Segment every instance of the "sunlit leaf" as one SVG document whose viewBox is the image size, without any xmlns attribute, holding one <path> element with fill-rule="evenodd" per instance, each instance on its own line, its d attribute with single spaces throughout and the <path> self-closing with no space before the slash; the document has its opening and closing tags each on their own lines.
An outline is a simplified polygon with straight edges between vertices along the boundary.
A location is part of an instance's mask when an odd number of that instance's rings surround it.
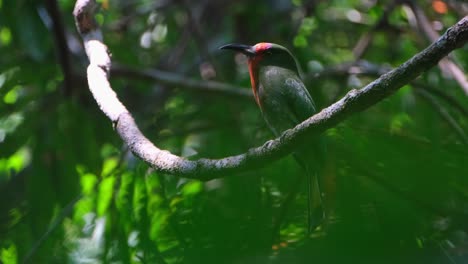
<svg viewBox="0 0 468 264">
<path fill-rule="evenodd" d="M 82 173 L 80 180 L 82 188 L 82 192 L 85 194 L 90 194 L 95 192 L 95 185 L 97 184 L 98 180 L 97 176 L 91 173 L 84 173 L 83 175 Z"/>
<path fill-rule="evenodd" d="M 107 158 L 104 162 L 101 174 L 102 175 L 105 177 L 109 176 L 114 170 L 118 165 L 119 160 L 116 158 Z"/>
<path fill-rule="evenodd" d="M 189 182 L 188 182 L 183 186 L 182 191 L 183 196 L 192 196 L 197 194 L 201 192 L 202 191 L 203 185 L 200 181 L 191 181 Z"/>
<path fill-rule="evenodd" d="M 126 211 L 126 210 L 130 209 L 132 202 L 132 198 L 131 194 L 132 194 L 133 183 L 134 179 L 133 178 L 133 174 L 128 172 L 123 174 L 122 173 L 121 177 L 119 189 L 117 193 L 116 204 L 117 208 L 122 211 Z"/>
<path fill-rule="evenodd" d="M 113 197 L 114 193 L 114 187 L 115 177 L 110 177 L 103 179 L 99 185 L 99 187 L 97 199 L 98 202 L 97 207 L 97 213 L 99 216 L 103 216 L 106 212 L 109 207 Z"/>
<path fill-rule="evenodd" d="M 21 148 L 8 158 L 4 158 L 0 159 L 0 180 L 3 180 L 1 175 L 6 175 L 4 176 L 8 178 L 13 174 L 17 174 L 27 166 L 30 164 L 31 160 L 31 154 L 29 149 L 25 147 L 24 147 L 22 148 Z"/>
<path fill-rule="evenodd" d="M 152 214 L 151 221 L 150 238 L 154 240 L 158 238 L 158 237 L 162 231 L 162 229 L 164 229 L 168 223 L 168 219 L 170 215 L 168 211 L 165 209 L 161 209 L 157 211 Z"/>
<path fill-rule="evenodd" d="M 146 188 L 145 183 L 141 177 L 135 177 L 135 182 L 133 194 L 133 212 L 135 219 L 139 222 L 143 221 L 145 218 L 146 212 L 145 214 L 147 201 Z"/>
<path fill-rule="evenodd" d="M 1 262 L 5 264 L 14 264 L 18 263 L 18 259 L 16 246 L 13 244 L 11 244 L 11 245 L 5 248 L 5 247 L 1 249 L 0 258 Z"/>
<path fill-rule="evenodd" d="M 11 40 L 11 33 L 10 29 L 6 27 L 2 27 L 1 29 L 0 27 L 0 43 L 1 41 L 2 45 L 7 46 L 10 44 Z"/>
<path fill-rule="evenodd" d="M 294 42 L 293 42 L 295 47 L 306 47 L 308 43 L 306 37 L 302 35 L 299 35 L 294 38 Z"/>
<path fill-rule="evenodd" d="M 392 118 L 390 125 L 390 132 L 393 133 L 400 133 L 404 127 L 405 126 L 412 123 L 410 116 L 405 113 L 401 113 L 396 115 Z"/>
<path fill-rule="evenodd" d="M 17 100 L 19 96 L 19 91 L 20 93 L 21 86 L 15 86 L 15 87 L 7 92 L 3 98 L 4 103 L 8 104 L 12 104 L 16 103 Z"/>
</svg>

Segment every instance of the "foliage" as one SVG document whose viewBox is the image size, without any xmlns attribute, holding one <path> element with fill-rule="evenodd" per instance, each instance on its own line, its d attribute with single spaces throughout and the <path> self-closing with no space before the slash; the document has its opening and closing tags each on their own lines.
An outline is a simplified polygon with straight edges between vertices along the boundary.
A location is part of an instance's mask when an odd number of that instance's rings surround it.
<svg viewBox="0 0 468 264">
<path fill-rule="evenodd" d="M 86 58 L 71 15 L 74 1 L 60 0 L 56 9 L 53 1 L 0 1 L 0 159 L 0 263 L 65 263 L 349 263 L 460 263 L 468 261 L 468 187 L 467 152 L 468 102 L 460 84 L 439 68 L 432 69 L 388 99 L 367 111 L 359 113 L 325 133 L 327 152 L 322 173 L 327 219 L 322 228 L 308 235 L 306 229 L 306 190 L 304 186 L 288 209 L 278 235 L 273 232 L 273 225 L 293 184 L 302 172 L 292 158 L 288 157 L 261 168 L 237 175 L 220 175 L 219 179 L 202 182 L 156 173 L 129 153 L 86 89 Z M 103 0 L 99 20 L 115 64 L 139 70 L 158 69 L 201 80 L 214 80 L 248 87 L 250 83 L 244 57 L 218 51 L 220 45 L 232 42 L 252 44 L 263 41 L 274 42 L 287 46 L 299 59 L 305 73 L 308 88 L 320 107 L 327 106 L 352 88 L 362 87 L 390 67 L 399 65 L 431 42 L 420 23 L 422 18 L 414 15 L 416 10 L 422 11 L 439 34 L 462 17 L 468 8 L 464 1 L 421 0 L 417 1 L 365 1 L 361 0 L 295 1 L 113 1 Z M 253 101 L 198 89 L 189 90 L 183 83 L 170 85 L 117 72 L 111 78 L 113 87 L 135 117 L 147 136 L 160 147 L 189 158 L 218 157 L 242 153 L 272 137 Z M 468 53 L 465 48 L 451 55 L 461 69 L 468 69 Z M 60 37 L 52 25 L 62 23 L 67 48 L 59 41 Z"/>
</svg>

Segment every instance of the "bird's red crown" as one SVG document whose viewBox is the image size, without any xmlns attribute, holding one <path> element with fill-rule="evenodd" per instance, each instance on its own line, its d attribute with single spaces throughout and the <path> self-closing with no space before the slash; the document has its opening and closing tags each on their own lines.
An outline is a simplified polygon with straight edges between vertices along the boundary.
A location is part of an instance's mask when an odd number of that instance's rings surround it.
<svg viewBox="0 0 468 264">
<path fill-rule="evenodd" d="M 262 43 L 257 43 L 257 44 L 253 46 L 254 51 L 257 53 L 259 53 L 269 49 L 273 46 L 272 45 L 271 43 L 261 42 Z"/>
</svg>

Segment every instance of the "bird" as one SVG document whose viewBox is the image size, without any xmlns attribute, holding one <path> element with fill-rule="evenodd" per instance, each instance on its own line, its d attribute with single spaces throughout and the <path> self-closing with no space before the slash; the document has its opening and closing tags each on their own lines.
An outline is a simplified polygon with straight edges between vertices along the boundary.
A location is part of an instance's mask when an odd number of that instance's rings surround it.
<svg viewBox="0 0 468 264">
<path fill-rule="evenodd" d="M 265 42 L 261 42 L 252 46 L 241 44 L 229 44 L 221 46 L 220 49 L 240 52 L 248 57 L 248 68 L 253 95 L 267 125 L 276 137 L 280 136 L 282 132 L 295 126 L 316 113 L 315 103 L 300 77 L 301 73 L 298 61 L 288 49 L 278 44 Z M 308 181 L 308 233 L 312 232 L 320 226 L 325 218 L 322 202 L 322 196 L 320 190 L 318 172 L 322 166 L 323 150 L 322 140 L 315 138 L 309 142 L 302 144 L 293 152 L 293 157 L 303 169 Z"/>
</svg>

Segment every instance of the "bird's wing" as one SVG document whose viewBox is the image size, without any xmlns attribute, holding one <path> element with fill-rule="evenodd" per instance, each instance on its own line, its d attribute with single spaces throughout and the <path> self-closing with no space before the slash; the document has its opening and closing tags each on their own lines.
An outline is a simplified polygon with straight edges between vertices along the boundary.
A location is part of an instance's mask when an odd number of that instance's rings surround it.
<svg viewBox="0 0 468 264">
<path fill-rule="evenodd" d="M 306 119 L 314 115 L 316 112 L 314 101 L 303 83 L 298 76 L 293 76 L 285 80 L 284 96 L 288 107 L 289 116 L 293 116 L 296 120 L 296 124 L 300 123 Z M 311 144 L 304 144 L 304 146 L 299 148 L 298 152 L 301 152 L 309 164 L 313 159 L 314 163 L 313 168 L 319 168 L 323 163 L 323 159 L 325 151 L 325 144 L 321 137 L 310 139 Z"/>
<path fill-rule="evenodd" d="M 296 149 L 294 156 L 296 160 L 304 170 L 306 172 L 308 183 L 308 201 L 308 225 L 309 233 L 313 231 L 323 222 L 325 218 L 320 189 L 320 173 L 323 162 L 322 144 L 320 138 L 312 138 L 309 142 L 305 142 Z M 298 76 L 293 76 L 285 80 L 285 96 L 291 113 L 292 113 L 299 123 L 310 117 L 316 113 L 316 110 L 314 102 L 306 87 Z"/>
<path fill-rule="evenodd" d="M 294 76 L 286 79 L 285 84 L 284 95 L 287 103 L 291 111 L 294 115 L 299 123 L 310 117 L 316 113 L 315 104 L 311 96 L 305 86 L 301 80 L 298 76 Z"/>
</svg>

